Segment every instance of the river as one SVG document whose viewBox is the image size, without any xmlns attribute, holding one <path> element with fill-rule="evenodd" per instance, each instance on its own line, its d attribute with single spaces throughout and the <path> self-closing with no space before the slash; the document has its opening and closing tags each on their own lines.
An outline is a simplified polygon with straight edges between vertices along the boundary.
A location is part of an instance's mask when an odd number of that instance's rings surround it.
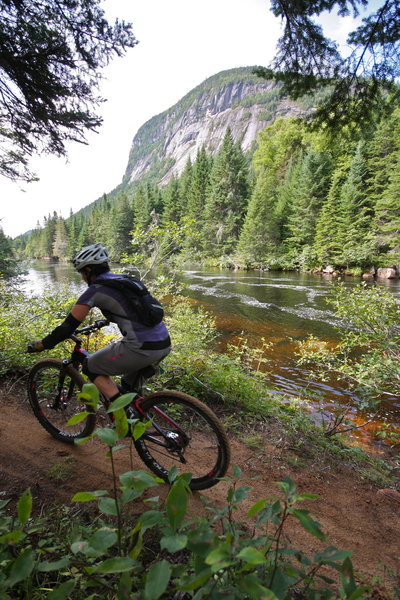
<svg viewBox="0 0 400 600">
<path fill-rule="evenodd" d="M 358 411 L 358 398 L 334 381 L 322 382 L 311 378 L 305 369 L 297 366 L 295 354 L 298 342 L 311 334 L 328 341 L 334 341 L 339 338 L 340 324 L 326 302 L 333 279 L 320 275 L 274 272 L 247 272 L 243 271 L 189 269 L 182 271 L 181 280 L 184 294 L 200 304 L 215 315 L 218 328 L 222 335 L 222 344 L 228 341 L 234 341 L 243 334 L 255 347 L 262 338 L 271 345 L 267 353 L 268 362 L 267 371 L 272 390 L 288 397 L 302 397 L 311 400 L 314 412 L 319 408 L 335 414 L 339 407 L 348 409 L 350 418 L 359 426 L 369 419 L 369 415 Z M 85 288 L 80 278 L 71 265 L 46 261 L 37 261 L 30 266 L 24 286 L 27 291 L 36 293 L 50 288 L 55 282 L 67 284 L 77 293 Z M 400 399 L 393 398 L 385 404 L 383 419 L 397 428 L 400 424 Z M 358 431 L 357 439 L 360 444 L 370 445 L 380 421 L 376 421 L 370 425 Z M 388 287 L 400 299 L 400 280 L 391 280 L 380 284 Z M 359 284 L 359 279 L 347 277 L 343 284 L 350 287 Z"/>
</svg>

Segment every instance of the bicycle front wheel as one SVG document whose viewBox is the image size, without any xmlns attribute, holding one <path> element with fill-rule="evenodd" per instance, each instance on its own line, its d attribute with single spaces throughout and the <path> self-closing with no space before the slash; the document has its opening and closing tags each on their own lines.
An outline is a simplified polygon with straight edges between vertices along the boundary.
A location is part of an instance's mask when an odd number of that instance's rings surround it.
<svg viewBox="0 0 400 600">
<path fill-rule="evenodd" d="M 143 436 L 134 442 L 138 453 L 143 462 L 158 476 L 168 482 L 168 471 L 175 465 L 179 473 L 192 473 L 192 478 L 190 487 L 195 490 L 207 489 L 218 483 L 218 479 L 226 473 L 230 459 L 230 447 L 224 428 L 217 417 L 206 405 L 195 398 L 180 392 L 163 391 L 154 393 L 140 402 L 141 419 L 151 421 L 151 426 L 147 429 Z"/>
<path fill-rule="evenodd" d="M 28 377 L 28 398 L 34 414 L 40 423 L 52 436 L 61 441 L 73 444 L 76 439 L 85 437 L 91 434 L 94 430 L 96 419 L 92 408 L 85 405 L 77 396 L 85 382 L 81 375 L 70 365 L 65 366 L 62 361 L 55 359 L 44 359 L 35 364 L 30 371 Z M 83 420 L 75 425 L 70 426 L 66 423 L 75 415 L 86 411 L 91 413 Z"/>
</svg>

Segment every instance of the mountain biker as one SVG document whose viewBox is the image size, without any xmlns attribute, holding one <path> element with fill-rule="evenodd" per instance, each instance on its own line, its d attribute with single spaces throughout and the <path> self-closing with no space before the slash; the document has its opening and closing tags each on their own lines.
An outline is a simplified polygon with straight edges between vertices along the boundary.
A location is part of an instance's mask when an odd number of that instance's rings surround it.
<svg viewBox="0 0 400 600">
<path fill-rule="evenodd" d="M 28 346 L 28 352 L 39 352 L 52 348 L 69 337 L 79 326 L 93 307 L 98 307 L 108 319 L 116 323 L 123 337 L 119 340 L 106 346 L 92 354 L 84 363 L 82 370 L 97 387 L 101 393 L 111 401 L 119 397 L 120 391 L 111 376 L 122 375 L 124 382 L 128 387 L 134 383 L 137 371 L 150 365 L 157 365 L 171 351 L 171 343 L 167 328 L 163 321 L 151 327 L 141 324 L 132 313 L 132 307 L 122 291 L 96 282 L 97 278 L 105 279 L 121 277 L 111 271 L 108 263 L 109 257 L 106 249 L 100 242 L 85 247 L 76 254 L 72 262 L 75 268 L 89 286 L 78 299 L 66 319 L 49 334 L 42 339 L 31 342 Z"/>
</svg>

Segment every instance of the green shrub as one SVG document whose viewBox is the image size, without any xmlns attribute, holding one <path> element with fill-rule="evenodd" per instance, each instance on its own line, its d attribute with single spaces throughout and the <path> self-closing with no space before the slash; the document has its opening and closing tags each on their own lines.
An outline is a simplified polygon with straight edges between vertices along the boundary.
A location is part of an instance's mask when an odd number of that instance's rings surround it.
<svg viewBox="0 0 400 600">
<path fill-rule="evenodd" d="M 252 490 L 235 466 L 224 508 L 216 508 L 207 502 L 208 520 L 201 516 L 189 520 L 186 515 L 190 490 L 188 486 L 190 474 L 178 476 L 170 471 L 171 488 L 163 505 L 156 497 L 146 500 L 147 507 L 138 518 L 130 517 L 124 508 L 160 482 L 145 471 L 131 471 L 120 476 L 118 486 L 110 495 L 106 491 L 78 492 L 72 500 L 84 504 L 96 502 L 100 516 L 89 524 L 79 520 L 79 515 L 65 508 L 38 518 L 32 518 L 32 497 L 28 489 L 19 499 L 15 517 L 5 513 L 6 501 L 0 502 L 0 597 L 4 599 L 21 598 L 59 600 L 87 600 L 101 597 L 110 600 L 157 600 L 162 598 L 209 599 L 229 598 L 233 600 L 250 599 L 288 600 L 298 598 L 314 600 L 369 598 L 369 588 L 357 586 L 349 553 L 330 546 L 309 556 L 302 549 L 286 545 L 284 532 L 295 520 L 309 535 L 326 542 L 326 536 L 307 510 L 299 508 L 301 501 L 315 497 L 311 494 L 298 494 L 294 482 L 288 478 L 278 483 L 282 497 L 274 499 L 261 498 L 247 511 L 247 520 L 253 524 L 250 528 L 243 522 L 234 519 L 234 514 Z M 124 516 L 116 522 L 117 515 Z"/>
</svg>

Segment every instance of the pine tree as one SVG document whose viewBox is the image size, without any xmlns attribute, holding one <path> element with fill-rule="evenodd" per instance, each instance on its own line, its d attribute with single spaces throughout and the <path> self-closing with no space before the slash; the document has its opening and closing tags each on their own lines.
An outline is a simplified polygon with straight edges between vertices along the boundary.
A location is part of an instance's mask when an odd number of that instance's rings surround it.
<svg viewBox="0 0 400 600">
<path fill-rule="evenodd" d="M 68 235 L 67 230 L 64 219 L 60 216 L 59 216 L 55 225 L 54 240 L 53 244 L 52 255 L 56 258 L 63 260 L 68 257 Z"/>
<path fill-rule="evenodd" d="M 18 263 L 15 258 L 13 249 L 11 241 L 4 233 L 2 228 L 0 226 L 0 279 L 10 279 L 18 274 Z"/>
<path fill-rule="evenodd" d="M 134 224 L 142 229 L 146 229 L 150 222 L 150 209 L 148 196 L 145 190 L 140 184 L 135 193 L 134 198 L 133 206 L 134 220 Z"/>
<path fill-rule="evenodd" d="M 251 266 L 268 263 L 269 258 L 276 253 L 279 240 L 279 230 L 278 219 L 275 213 L 275 195 L 271 193 L 271 180 L 269 172 L 264 169 L 259 174 L 251 197 L 238 244 L 237 255 L 241 261 L 244 261 L 246 265 Z"/>
<path fill-rule="evenodd" d="M 178 178 L 174 175 L 169 182 L 164 192 L 163 197 L 163 207 L 162 220 L 164 223 L 169 222 L 178 222 L 180 218 L 180 189 L 179 182 Z"/>
<path fill-rule="evenodd" d="M 295 193 L 292 200 L 287 227 L 288 235 L 286 242 L 289 248 L 299 253 L 307 247 L 311 247 L 314 241 L 316 221 L 321 208 L 328 192 L 331 174 L 331 163 L 329 157 L 324 153 L 317 152 L 310 148 L 302 160 L 301 167 L 298 173 L 298 180 Z"/>
<path fill-rule="evenodd" d="M 339 168 L 334 172 L 328 194 L 320 212 L 316 223 L 315 232 L 314 248 L 318 262 L 321 266 L 325 266 L 329 263 L 337 264 L 342 252 L 342 247 L 340 237 L 341 207 L 340 195 L 345 175 L 344 170 Z M 307 238 L 307 243 L 311 245 L 311 238 Z"/>
<path fill-rule="evenodd" d="M 340 193 L 340 201 L 339 244 L 342 249 L 340 254 L 342 264 L 349 266 L 353 264 L 360 264 L 372 258 L 372 234 L 373 212 L 368 194 L 366 182 L 367 178 L 367 166 L 365 156 L 365 143 L 361 140 L 358 144 Z"/>
<path fill-rule="evenodd" d="M 211 256 L 218 256 L 232 253 L 238 241 L 248 201 L 248 168 L 239 144 L 234 143 L 230 129 L 228 128 L 219 151 L 215 159 L 211 173 L 211 181 L 210 190 L 205 209 L 206 224 L 205 239 L 205 252 Z"/>
<path fill-rule="evenodd" d="M 111 217 L 113 237 L 112 241 L 108 242 L 108 249 L 111 256 L 117 261 L 121 258 L 123 254 L 129 252 L 130 246 L 131 234 L 133 227 L 133 211 L 132 206 L 128 199 L 127 195 L 124 193 L 117 203 L 113 207 Z"/>
<path fill-rule="evenodd" d="M 375 208 L 375 219 L 376 237 L 379 245 L 383 251 L 388 252 L 395 250 L 399 255 L 400 251 L 400 150 L 397 150 L 391 158 L 391 164 L 392 168 L 389 177 L 388 185 L 377 202 Z M 395 257 L 393 257 L 393 262 L 395 261 Z"/>
</svg>

